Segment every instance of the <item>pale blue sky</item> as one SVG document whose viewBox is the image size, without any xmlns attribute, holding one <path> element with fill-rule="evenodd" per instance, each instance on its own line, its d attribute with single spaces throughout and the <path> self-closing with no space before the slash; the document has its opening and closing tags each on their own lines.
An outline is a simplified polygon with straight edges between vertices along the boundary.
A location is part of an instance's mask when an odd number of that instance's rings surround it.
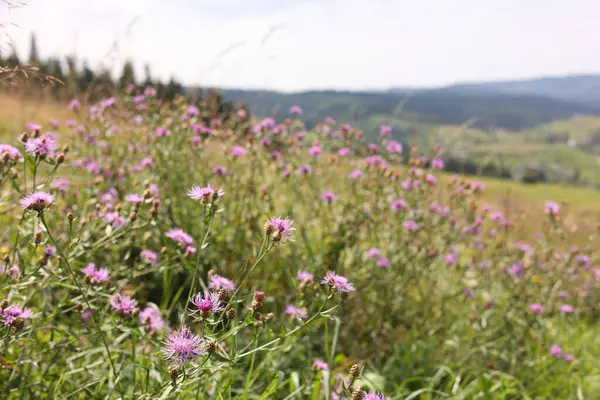
<svg viewBox="0 0 600 400">
<path fill-rule="evenodd" d="M 391 86 L 434 86 L 456 82 L 519 78 L 573 73 L 600 72 L 600 1 L 593 0 L 221 0 L 26 0 L 28 6 L 8 13 L 1 9 L 4 28 L 23 55 L 27 53 L 29 32 L 35 30 L 42 53 L 69 54 L 75 52 L 95 65 L 102 62 L 119 70 L 123 59 L 133 59 L 140 69 L 146 61 L 156 76 L 167 77 L 172 74 L 187 84 L 198 84 L 245 88 L 265 88 L 290 91 L 318 88 L 353 89 L 385 88 Z M 7 48 L 9 40 L 4 37 L 3 49 Z M 118 44 L 117 51 L 110 51 L 114 43 Z"/>
</svg>

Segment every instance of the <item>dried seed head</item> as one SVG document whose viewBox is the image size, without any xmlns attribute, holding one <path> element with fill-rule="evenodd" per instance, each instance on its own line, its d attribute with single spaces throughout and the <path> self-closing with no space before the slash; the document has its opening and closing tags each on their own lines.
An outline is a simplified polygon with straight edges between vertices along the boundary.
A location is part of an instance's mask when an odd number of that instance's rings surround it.
<svg viewBox="0 0 600 400">
<path fill-rule="evenodd" d="M 6 309 L 8 307 L 9 303 L 7 299 L 2 299 L 0 302 L 0 309 Z"/>
<path fill-rule="evenodd" d="M 237 314 L 235 309 L 233 308 L 229 308 L 226 312 L 226 314 L 227 318 L 231 320 L 235 319 L 236 315 Z"/>
<path fill-rule="evenodd" d="M 175 366 L 171 366 L 169 369 L 169 375 L 174 381 L 179 376 L 181 371 L 180 371 L 179 367 Z"/>
<path fill-rule="evenodd" d="M 360 367 L 358 364 L 354 364 L 350 369 L 350 374 L 354 377 L 358 377 L 360 374 Z"/>
<path fill-rule="evenodd" d="M 72 212 L 68 212 L 67 214 L 67 218 L 69 221 L 73 221 L 74 220 L 74 216 Z"/>
<path fill-rule="evenodd" d="M 351 400 L 363 400 L 365 396 L 365 392 L 364 391 L 360 389 L 357 389 L 353 391 L 351 398 Z"/>
<path fill-rule="evenodd" d="M 227 300 L 229 296 L 228 297 L 228 293 L 224 288 L 223 290 L 222 288 L 217 291 L 218 298 L 221 300 Z"/>
<path fill-rule="evenodd" d="M 216 343 L 211 341 L 212 342 L 207 342 L 205 346 L 205 351 L 209 354 L 211 354 L 215 352 L 217 347 Z"/>
<path fill-rule="evenodd" d="M 56 160 L 57 164 L 62 164 L 65 160 L 65 155 L 61 153 L 56 156 Z"/>
<path fill-rule="evenodd" d="M 145 199 L 148 199 L 152 197 L 152 192 L 148 189 L 146 189 L 143 194 Z"/>
<path fill-rule="evenodd" d="M 24 133 L 20 136 L 20 140 L 24 143 L 26 143 L 28 141 L 29 137 L 28 133 L 24 132 L 26 133 Z"/>
<path fill-rule="evenodd" d="M 24 319 L 19 317 L 20 318 L 16 318 L 12 324 L 12 326 L 19 330 L 23 329 L 24 325 L 25 325 L 25 321 Z"/>
</svg>

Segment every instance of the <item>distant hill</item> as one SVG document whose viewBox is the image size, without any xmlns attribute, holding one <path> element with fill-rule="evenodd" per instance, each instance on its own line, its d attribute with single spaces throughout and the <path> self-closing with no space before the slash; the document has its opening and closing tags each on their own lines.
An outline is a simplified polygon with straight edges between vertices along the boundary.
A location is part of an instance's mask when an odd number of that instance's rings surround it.
<svg viewBox="0 0 600 400">
<path fill-rule="evenodd" d="M 576 115 L 600 115 L 600 103 L 567 100 L 537 95 L 503 93 L 489 89 L 461 89 L 457 87 L 415 91 L 411 93 L 395 91 L 381 92 L 359 92 L 313 91 L 294 93 L 283 93 L 267 91 L 224 90 L 223 94 L 226 100 L 248 103 L 256 114 L 283 118 L 288 116 L 288 109 L 293 105 L 299 105 L 305 112 L 303 119 L 309 126 L 323 120 L 327 115 L 339 121 L 359 123 L 375 115 L 392 115 L 402 110 L 403 115 L 428 123 L 443 124 L 461 124 L 468 120 L 475 120 L 474 125 L 482 129 L 499 128 L 510 130 L 520 130 Z"/>
<path fill-rule="evenodd" d="M 524 80 L 472 83 L 461 83 L 448 86 L 439 89 L 445 91 L 478 94 L 526 95 L 539 96 L 578 102 L 600 104 L 600 75 L 575 75 L 571 76 L 546 77 Z"/>
</svg>

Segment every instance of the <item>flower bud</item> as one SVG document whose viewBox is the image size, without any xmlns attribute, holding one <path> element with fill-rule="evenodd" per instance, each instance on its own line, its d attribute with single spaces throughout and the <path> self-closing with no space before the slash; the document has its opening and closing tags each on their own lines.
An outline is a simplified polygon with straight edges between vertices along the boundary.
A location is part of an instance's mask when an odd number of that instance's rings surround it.
<svg viewBox="0 0 600 400">
<path fill-rule="evenodd" d="M 25 325 L 25 321 L 23 318 L 19 317 L 20 318 L 16 318 L 12 324 L 12 326 L 19 330 L 23 329 L 24 325 Z"/>
<path fill-rule="evenodd" d="M 61 153 L 56 156 L 56 160 L 57 164 L 62 164 L 65 160 L 65 155 Z"/>
<path fill-rule="evenodd" d="M 212 342 L 207 342 L 205 346 L 205 351 L 209 354 L 211 354 L 215 352 L 217 347 L 216 344 L 217 343 L 210 341 Z"/>
<path fill-rule="evenodd" d="M 231 308 L 227 310 L 226 313 L 227 318 L 231 320 L 235 319 L 236 315 L 237 314 L 235 309 L 233 308 Z"/>
<path fill-rule="evenodd" d="M 365 395 L 365 393 L 364 391 L 360 389 L 357 389 L 353 391 L 351 398 L 351 400 L 363 400 Z"/>
<path fill-rule="evenodd" d="M 180 371 L 179 367 L 175 366 L 171 366 L 169 369 L 169 375 L 174 381 L 179 376 L 181 371 Z"/>
<path fill-rule="evenodd" d="M 221 288 L 221 289 L 218 290 L 217 293 L 218 298 L 223 301 L 228 299 L 229 295 L 227 291 L 226 290 Z"/>
<path fill-rule="evenodd" d="M 5 309 L 7 308 L 9 304 L 7 299 L 5 298 L 0 301 L 0 309 Z"/>
<path fill-rule="evenodd" d="M 354 377 L 356 378 L 357 377 L 360 375 L 360 367 L 358 364 L 354 364 L 350 369 L 350 374 Z"/>
</svg>

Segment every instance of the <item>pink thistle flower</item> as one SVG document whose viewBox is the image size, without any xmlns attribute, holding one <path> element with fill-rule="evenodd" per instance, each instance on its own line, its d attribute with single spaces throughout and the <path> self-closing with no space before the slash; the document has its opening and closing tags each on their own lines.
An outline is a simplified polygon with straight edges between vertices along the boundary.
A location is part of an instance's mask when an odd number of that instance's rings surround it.
<svg viewBox="0 0 600 400">
<path fill-rule="evenodd" d="M 300 175 L 307 175 L 311 173 L 312 171 L 312 167 L 308 164 L 303 164 L 305 165 L 301 165 L 297 170 L 297 174 Z"/>
<path fill-rule="evenodd" d="M 380 257 L 381 257 L 381 253 L 380 249 L 376 248 L 370 248 L 367 252 L 367 257 L 372 259 L 376 259 Z"/>
<path fill-rule="evenodd" d="M 93 315 L 92 311 L 89 309 L 85 309 L 81 311 L 80 315 L 81 321 L 85 324 L 87 324 L 92 317 Z"/>
<path fill-rule="evenodd" d="M 157 307 L 148 305 L 144 309 L 140 311 L 139 315 L 139 319 L 140 323 L 146 326 L 149 330 L 154 331 L 159 331 L 164 327 L 164 322 Z"/>
<path fill-rule="evenodd" d="M 28 140 L 25 144 L 25 150 L 28 154 L 40 156 L 45 156 L 53 154 L 56 147 L 56 142 L 52 135 L 47 134 L 43 134 L 37 138 L 33 138 Z"/>
<path fill-rule="evenodd" d="M 137 194 L 128 194 L 125 199 L 128 202 L 135 204 L 141 204 L 144 200 L 145 199 L 141 196 Z"/>
<path fill-rule="evenodd" d="M 301 281 L 301 283 L 307 284 L 308 283 L 312 283 L 314 278 L 313 274 L 310 273 L 305 271 L 300 270 L 300 271 L 297 272 L 297 279 Z"/>
<path fill-rule="evenodd" d="M 24 309 L 16 305 L 12 305 L 3 310 L 0 308 L 0 318 L 3 322 L 4 326 L 14 326 L 18 318 L 25 319 L 30 319 L 33 315 L 32 311 L 28 309 Z"/>
<path fill-rule="evenodd" d="M 157 127 L 155 131 L 155 136 L 158 137 L 166 137 L 171 135 L 171 131 L 168 129 L 164 127 Z"/>
<path fill-rule="evenodd" d="M 558 345 L 554 344 L 551 348 L 551 354 L 556 357 L 558 358 L 562 358 L 564 353 L 563 352 L 561 348 Z"/>
<path fill-rule="evenodd" d="M 221 165 L 217 165 L 212 168 L 212 172 L 217 175 L 222 176 L 227 175 L 227 171 L 225 167 Z"/>
<path fill-rule="evenodd" d="M 68 179 L 64 178 L 57 178 L 51 183 L 50 188 L 58 190 L 62 192 L 66 192 L 68 189 L 70 185 L 70 181 Z"/>
<path fill-rule="evenodd" d="M 0 265 L 0 275 L 9 275 L 13 278 L 15 279 L 19 277 L 20 273 L 20 271 L 19 267 L 15 264 L 14 264 L 10 267 L 8 267 L 5 263 L 4 265 Z"/>
<path fill-rule="evenodd" d="M 54 196 L 46 192 L 41 191 L 37 191 L 27 196 L 23 197 L 20 201 L 21 206 L 25 209 L 40 212 L 42 212 L 54 202 Z"/>
<path fill-rule="evenodd" d="M 19 150 L 16 148 L 10 145 L 4 144 L 0 144 L 0 161 L 1 161 L 6 158 L 10 161 L 17 162 L 15 161 L 20 161 L 24 158 L 23 157 Z"/>
<path fill-rule="evenodd" d="M 69 102 L 68 107 L 69 109 L 74 110 L 78 110 L 81 108 L 81 104 L 79 100 L 75 99 L 73 99 Z"/>
<path fill-rule="evenodd" d="M 303 112 L 302 108 L 296 105 L 289 108 L 290 115 L 291 114 L 297 116 L 301 115 Z"/>
<path fill-rule="evenodd" d="M 450 253 L 446 255 L 446 264 L 450 266 L 456 265 L 456 264 L 458 261 L 458 255 L 455 253 Z"/>
<path fill-rule="evenodd" d="M 363 174 L 362 170 L 358 169 L 354 169 L 349 175 L 350 179 L 356 180 L 362 177 L 363 175 Z"/>
<path fill-rule="evenodd" d="M 166 237 L 167 237 L 177 242 L 181 245 L 185 247 L 187 247 L 192 246 L 193 242 L 193 238 L 188 234 L 183 231 L 183 230 L 179 228 L 175 228 L 170 230 L 166 233 Z"/>
<path fill-rule="evenodd" d="M 237 111 L 237 114 L 238 118 L 243 119 L 245 119 L 247 115 L 247 114 L 246 110 L 242 109 L 241 109 Z"/>
<path fill-rule="evenodd" d="M 337 200 L 337 196 L 332 192 L 330 191 L 326 191 L 321 194 L 321 198 L 328 204 L 332 204 L 333 202 Z"/>
<path fill-rule="evenodd" d="M 196 117 L 200 115 L 200 111 L 197 107 L 193 105 L 189 105 L 186 110 L 185 112 L 188 117 Z"/>
<path fill-rule="evenodd" d="M 408 208 L 408 204 L 405 200 L 401 199 L 395 199 L 397 200 L 393 200 L 391 204 L 391 208 L 395 211 L 405 210 Z"/>
<path fill-rule="evenodd" d="M 234 282 L 226 278 L 216 274 L 215 275 L 210 276 L 208 286 L 211 290 L 218 291 L 220 288 L 230 293 L 236 290 L 236 286 Z"/>
<path fill-rule="evenodd" d="M 206 291 L 203 294 L 199 293 L 193 298 L 191 302 L 196 308 L 195 310 L 192 310 L 192 315 L 198 312 L 204 317 L 208 316 L 210 312 L 216 313 L 219 312 L 224 311 L 225 308 L 217 293 Z"/>
<path fill-rule="evenodd" d="M 402 144 L 396 141 L 392 140 L 390 140 L 386 145 L 386 149 L 388 153 L 394 154 L 398 154 L 403 152 Z"/>
<path fill-rule="evenodd" d="M 213 188 L 210 184 L 207 186 L 202 188 L 196 185 L 192 186 L 192 188 L 187 193 L 190 198 L 194 200 L 200 200 L 203 204 L 208 204 L 212 198 L 212 200 L 216 200 L 217 198 L 221 197 L 226 193 L 221 189 L 217 189 Z"/>
<path fill-rule="evenodd" d="M 166 360 L 176 363 L 182 366 L 188 361 L 191 361 L 206 353 L 204 349 L 205 342 L 201 337 L 192 333 L 187 327 L 184 326 L 179 330 L 174 331 L 168 334 L 164 342 L 163 355 Z"/>
<path fill-rule="evenodd" d="M 419 229 L 420 228 L 419 224 L 415 221 L 411 220 L 408 220 L 403 222 L 403 227 L 408 230 L 415 231 Z"/>
<path fill-rule="evenodd" d="M 351 149 L 346 147 L 342 148 L 341 147 L 338 151 L 338 155 L 342 157 L 346 157 L 350 155 L 351 153 Z"/>
<path fill-rule="evenodd" d="M 545 213 L 550 216 L 555 216 L 559 214 L 560 210 L 560 206 L 558 203 L 551 201 L 547 201 L 545 204 Z"/>
<path fill-rule="evenodd" d="M 317 157 L 321 154 L 322 150 L 321 147 L 317 146 L 313 146 L 308 149 L 308 154 L 313 157 Z"/>
<path fill-rule="evenodd" d="M 437 178 L 434 176 L 430 174 L 425 174 L 424 179 L 425 183 L 426 183 L 430 185 L 435 185 L 437 182 Z"/>
<path fill-rule="evenodd" d="M 243 147 L 239 146 L 233 146 L 231 150 L 231 155 L 235 158 L 239 158 L 244 156 L 247 154 L 247 150 Z"/>
<path fill-rule="evenodd" d="M 387 137 L 388 136 L 392 133 L 392 127 L 388 125 L 383 125 L 383 123 L 380 127 L 380 132 L 381 136 Z"/>
<path fill-rule="evenodd" d="M 444 167 L 444 161 L 440 158 L 436 158 L 431 161 L 431 166 L 433 169 L 437 169 L 442 170 Z"/>
<path fill-rule="evenodd" d="M 137 301 L 128 296 L 118 293 L 112 297 L 110 301 L 111 306 L 113 310 L 122 315 L 129 315 L 133 314 L 135 310 L 137 305 Z"/>
<path fill-rule="evenodd" d="M 157 95 L 157 91 L 154 87 L 150 86 L 147 86 L 144 91 L 144 95 L 148 97 L 154 97 Z"/>
<path fill-rule="evenodd" d="M 336 120 L 329 116 L 327 116 L 324 118 L 324 122 L 330 125 L 334 125 L 336 124 Z"/>
<path fill-rule="evenodd" d="M 287 315 L 293 318 L 298 318 L 296 319 L 302 320 L 306 319 L 307 315 L 307 310 L 304 308 L 299 308 L 294 305 L 288 305 L 285 311 L 286 315 Z"/>
<path fill-rule="evenodd" d="M 573 363 L 574 361 L 574 356 L 571 354 L 565 354 L 564 358 L 566 362 Z"/>
<path fill-rule="evenodd" d="M 539 303 L 531 303 L 529 307 L 532 313 L 533 312 L 535 314 L 539 314 L 543 313 L 544 309 L 542 305 Z"/>
<path fill-rule="evenodd" d="M 344 293 L 355 291 L 354 285 L 348 281 L 348 279 L 342 276 L 338 275 L 331 271 L 328 271 L 323 279 L 322 278 L 321 284 L 325 284 L 328 285 L 338 292 L 346 292 Z"/>
<path fill-rule="evenodd" d="M 279 239 L 284 242 L 294 240 L 292 236 L 295 229 L 296 228 L 292 228 L 293 221 L 287 218 L 275 217 L 271 217 L 266 221 L 265 226 L 265 231 L 270 234 L 276 234 Z"/>
<path fill-rule="evenodd" d="M 321 359 L 315 359 L 312 364 L 313 368 L 318 370 L 327 371 L 328 369 L 328 365 L 326 362 Z"/>
<path fill-rule="evenodd" d="M 26 125 L 26 129 L 33 132 L 39 132 L 41 129 L 41 125 L 31 122 Z"/>
<path fill-rule="evenodd" d="M 391 266 L 391 262 L 388 258 L 384 257 L 380 257 L 376 262 L 376 266 L 382 268 L 386 268 Z"/>
<path fill-rule="evenodd" d="M 559 307 L 559 312 L 564 315 L 565 314 L 570 314 L 574 312 L 574 308 L 570 305 L 566 304 L 564 304 Z"/>
<path fill-rule="evenodd" d="M 154 252 L 148 249 L 145 249 L 140 252 L 140 256 L 142 260 L 148 263 L 153 266 L 157 265 L 158 259 L 158 255 Z"/>
</svg>

